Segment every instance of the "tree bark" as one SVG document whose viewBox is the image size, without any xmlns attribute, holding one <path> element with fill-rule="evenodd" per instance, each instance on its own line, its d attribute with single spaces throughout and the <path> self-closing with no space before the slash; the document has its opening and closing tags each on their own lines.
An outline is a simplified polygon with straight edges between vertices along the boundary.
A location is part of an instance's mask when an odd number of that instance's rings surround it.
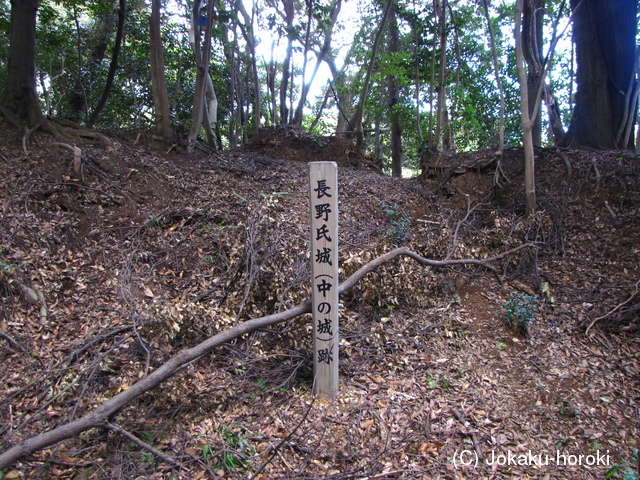
<svg viewBox="0 0 640 480">
<path fill-rule="evenodd" d="M 359 153 L 361 153 L 364 138 L 363 125 L 364 108 L 370 84 L 370 80 L 377 55 L 378 47 L 394 0 L 387 0 L 387 4 L 377 32 L 374 41 L 371 51 L 371 56 L 365 77 L 356 112 L 349 123 L 353 126 L 356 134 L 356 141 L 355 150 Z"/>
<path fill-rule="evenodd" d="M 440 145 L 442 132 L 445 119 L 446 101 L 446 87 L 445 85 L 446 71 L 446 8 L 447 0 L 440 0 L 442 3 L 435 2 L 436 10 L 439 14 L 440 58 L 440 65 L 438 77 L 437 94 L 437 104 L 436 125 L 434 139 L 434 144 L 436 148 Z"/>
<path fill-rule="evenodd" d="M 39 104 L 36 86 L 35 63 L 36 18 L 38 5 L 37 0 L 11 0 L 11 29 L 7 80 L 0 98 L 0 104 L 3 108 L 5 115 L 11 116 L 13 120 L 31 126 L 37 125 L 43 121 L 43 116 Z"/>
<path fill-rule="evenodd" d="M 298 105 L 295 112 L 293 120 L 293 124 L 299 127 L 302 125 L 303 117 L 303 109 L 311 86 L 316 76 L 320 66 L 330 51 L 333 31 L 339 13 L 341 9 L 342 0 L 333 0 L 329 15 L 329 22 L 324 31 L 324 38 L 322 46 L 316 57 L 316 62 L 311 77 L 308 82 L 305 82 L 306 60 L 306 53 L 308 45 L 305 46 L 305 61 L 303 66 L 302 85 L 302 90 Z M 311 13 L 311 6 L 313 5 L 311 2 L 309 12 Z M 311 15 L 309 17 L 309 24 L 311 21 Z M 308 44 L 307 39 L 304 44 Z"/>
<path fill-rule="evenodd" d="M 398 87 L 398 83 L 395 75 L 389 75 L 388 79 L 389 113 L 391 122 L 391 156 L 392 176 L 400 178 L 402 174 L 403 155 L 402 148 L 402 131 L 398 107 L 399 103 Z M 389 13 L 389 52 L 392 57 L 399 51 L 399 35 L 395 4 L 396 0 L 388 0 L 391 6 Z"/>
<path fill-rule="evenodd" d="M 488 4 L 488 0 L 483 0 L 483 8 L 489 31 L 490 42 L 494 72 L 497 87 L 499 92 L 500 100 L 499 136 L 499 144 L 498 153 L 502 155 L 504 148 L 504 128 L 505 106 L 505 97 L 499 70 L 498 57 L 493 27 L 489 13 Z M 500 164 L 498 164 L 498 168 L 500 168 Z"/>
<path fill-rule="evenodd" d="M 94 111 L 87 122 L 87 127 L 92 127 L 106 104 L 108 100 L 115 76 L 118 66 L 118 59 L 124 34 L 124 27 L 126 8 L 126 0 L 119 0 L 118 21 L 118 27 L 116 39 L 106 83 L 101 97 Z"/>
<path fill-rule="evenodd" d="M 523 6 L 524 0 L 517 0 L 515 10 L 515 34 L 516 60 L 520 89 L 520 104 L 521 122 L 523 137 L 525 172 L 525 187 L 526 213 L 528 216 L 534 214 L 536 210 L 535 171 L 535 162 L 532 131 L 533 127 L 531 115 L 535 115 L 537 109 L 529 107 L 529 100 L 527 76 L 524 64 L 524 57 L 522 41 L 522 26 Z"/>
<path fill-rule="evenodd" d="M 540 147 L 542 143 L 542 124 L 540 112 L 541 106 L 541 102 L 536 102 L 536 98 L 542 78 L 543 70 L 543 38 L 544 0 L 526 0 L 523 5 L 522 32 L 522 40 L 524 57 L 528 67 L 527 74 L 527 88 L 529 97 L 528 102 L 530 110 L 529 115 L 533 118 L 532 133 L 533 146 Z M 537 108 L 536 112 L 531 111 L 532 108 Z"/>
<path fill-rule="evenodd" d="M 633 148 L 633 136 L 624 144 L 618 143 L 617 134 L 624 118 L 624 112 L 632 107 L 625 93 L 630 82 L 636 83 L 634 67 L 635 45 L 637 26 L 638 0 L 586 0 L 580 5 L 580 0 L 571 0 L 570 5 L 574 12 L 573 39 L 576 50 L 577 71 L 576 76 L 577 88 L 575 98 L 575 106 L 570 127 L 563 144 L 578 147 L 605 149 Z M 631 115 L 637 116 L 634 110 Z"/>
<path fill-rule="evenodd" d="M 152 12 L 150 18 L 150 57 L 152 88 L 153 93 L 154 107 L 158 133 L 163 137 L 167 139 L 171 137 L 171 125 L 170 108 L 164 69 L 164 59 L 160 26 L 160 18 L 161 0 L 151 0 L 152 8 Z"/>
</svg>

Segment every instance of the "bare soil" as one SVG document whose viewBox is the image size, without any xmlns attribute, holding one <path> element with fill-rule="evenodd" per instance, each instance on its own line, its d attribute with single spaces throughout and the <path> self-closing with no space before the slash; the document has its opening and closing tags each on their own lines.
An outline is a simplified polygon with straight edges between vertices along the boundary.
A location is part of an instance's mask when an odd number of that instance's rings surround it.
<svg viewBox="0 0 640 480">
<path fill-rule="evenodd" d="M 243 150 L 189 154 L 176 145 L 161 145 L 146 135 L 111 135 L 114 145 L 82 144 L 83 171 L 74 171 L 71 154 L 45 135 L 35 134 L 25 154 L 19 136 L 0 142 L 0 363 L 0 449 L 74 419 L 131 385 L 179 351 L 239 322 L 286 309 L 309 298 L 307 162 L 331 160 L 339 164 L 341 278 L 400 244 L 432 259 L 490 257 L 531 241 L 537 249 L 517 252 L 498 265 L 498 276 L 480 267 L 429 270 L 405 258 L 383 266 L 341 297 L 340 398 L 331 403 L 313 398 L 310 318 L 306 316 L 238 339 L 193 364 L 113 417 L 112 422 L 177 460 L 175 464 L 162 461 L 120 434 L 94 430 L 22 460 L 4 473 L 4 478 L 134 479 L 269 478 L 394 479 L 536 478 L 579 479 L 603 478 L 612 467 L 617 478 L 638 470 L 640 398 L 640 156 L 630 152 L 592 152 L 546 149 L 536 151 L 539 212 L 534 218 L 523 218 L 522 150 L 510 149 L 504 152 L 501 186 L 494 186 L 495 153 L 488 151 L 437 157 L 423 179 L 395 179 L 382 175 L 372 161 L 354 153 L 346 141 L 285 130 L 263 132 Z M 538 301 L 527 336 L 505 324 L 506 304 L 522 308 L 530 296 Z"/>
</svg>

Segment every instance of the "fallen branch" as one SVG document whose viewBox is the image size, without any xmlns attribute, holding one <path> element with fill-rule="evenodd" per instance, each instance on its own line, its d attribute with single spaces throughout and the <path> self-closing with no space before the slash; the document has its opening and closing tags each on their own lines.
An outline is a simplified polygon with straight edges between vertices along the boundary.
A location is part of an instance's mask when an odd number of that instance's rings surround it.
<svg viewBox="0 0 640 480">
<path fill-rule="evenodd" d="M 633 294 L 625 301 L 617 306 L 606 314 L 596 318 L 589 324 L 584 334 L 587 335 L 592 327 L 599 321 L 608 317 L 609 317 L 626 305 L 633 300 L 639 291 L 640 283 L 640 279 L 635 285 L 635 290 Z"/>
<path fill-rule="evenodd" d="M 10 466 L 20 458 L 59 442 L 73 437 L 92 428 L 104 428 L 114 431 L 114 426 L 110 421 L 116 413 L 142 394 L 158 386 L 189 365 L 219 346 L 243 335 L 311 312 L 311 301 L 308 300 L 285 311 L 246 321 L 219 333 L 195 346 L 181 351 L 157 369 L 127 389 L 121 392 L 78 419 L 22 441 L 0 454 L 0 471 Z M 405 247 L 398 248 L 373 260 L 359 269 L 339 286 L 339 293 L 344 293 L 350 289 L 369 272 L 399 256 L 408 256 L 423 266 L 445 267 L 457 265 L 478 265 L 497 273 L 497 269 L 488 264 L 527 248 L 535 248 L 534 244 L 528 243 L 493 257 L 481 260 L 469 259 L 447 260 L 431 260 L 423 257 Z"/>
</svg>

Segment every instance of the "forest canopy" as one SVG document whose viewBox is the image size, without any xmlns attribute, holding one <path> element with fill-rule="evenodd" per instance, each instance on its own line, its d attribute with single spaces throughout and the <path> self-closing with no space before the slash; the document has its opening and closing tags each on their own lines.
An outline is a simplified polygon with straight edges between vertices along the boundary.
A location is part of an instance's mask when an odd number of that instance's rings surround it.
<svg viewBox="0 0 640 480">
<path fill-rule="evenodd" d="M 57 117 L 105 130 L 156 129 L 165 138 L 206 138 L 212 148 L 234 147 L 247 141 L 261 126 L 292 125 L 317 134 L 341 134 L 355 138 L 357 147 L 400 176 L 402 166 L 416 167 L 433 152 L 452 152 L 522 145 L 521 84 L 526 80 L 533 146 L 567 145 L 606 148 L 633 147 L 637 105 L 637 0 L 606 2 L 595 0 L 523 0 L 504 2 L 485 0 L 437 0 L 381 3 L 362 0 L 274 0 L 201 2 L 121 0 L 114 2 L 0 0 L 0 83 L 5 85 L 1 101 L 4 117 L 36 123 L 32 106 L 15 98 L 24 94 L 23 82 L 34 82 L 38 110 L 47 118 Z M 33 65 L 12 73 L 11 52 L 21 61 L 33 56 Z M 30 31 L 25 25 L 35 15 L 33 53 L 24 48 Z M 525 77 L 519 78 L 516 39 L 521 40 Z"/>
</svg>

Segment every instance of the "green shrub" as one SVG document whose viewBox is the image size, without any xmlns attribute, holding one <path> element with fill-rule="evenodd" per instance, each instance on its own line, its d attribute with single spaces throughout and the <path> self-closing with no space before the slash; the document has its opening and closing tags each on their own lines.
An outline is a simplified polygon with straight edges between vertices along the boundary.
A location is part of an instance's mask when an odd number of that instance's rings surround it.
<svg viewBox="0 0 640 480">
<path fill-rule="evenodd" d="M 538 299 L 530 295 L 522 294 L 516 292 L 512 292 L 511 297 L 508 301 L 503 304 L 505 308 L 504 320 L 509 327 L 513 328 L 520 334 L 524 336 L 528 335 L 528 329 L 530 325 L 535 319 L 535 314 L 537 310 Z"/>
</svg>

